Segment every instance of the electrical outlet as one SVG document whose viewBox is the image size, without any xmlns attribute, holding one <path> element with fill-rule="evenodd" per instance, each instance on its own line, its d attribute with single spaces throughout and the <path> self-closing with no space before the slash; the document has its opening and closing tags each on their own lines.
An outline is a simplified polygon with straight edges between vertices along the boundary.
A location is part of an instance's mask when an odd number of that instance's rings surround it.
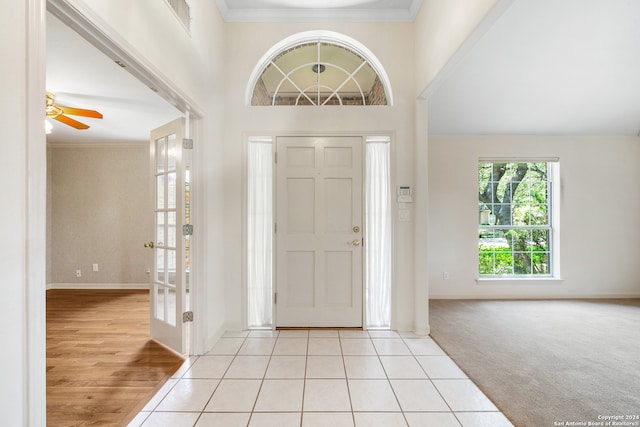
<svg viewBox="0 0 640 427">
<path fill-rule="evenodd" d="M 82 277 L 82 273 L 80 269 L 79 269 L 77 270 L 76 271 L 76 277 L 78 278 Z"/>
<path fill-rule="evenodd" d="M 99 265 L 96 263 L 94 263 L 93 266 L 93 272 L 98 272 L 99 270 Z"/>
<path fill-rule="evenodd" d="M 447 271 L 443 272 L 442 277 L 443 275 L 443 280 L 449 280 L 449 272 L 445 272 Z"/>
</svg>

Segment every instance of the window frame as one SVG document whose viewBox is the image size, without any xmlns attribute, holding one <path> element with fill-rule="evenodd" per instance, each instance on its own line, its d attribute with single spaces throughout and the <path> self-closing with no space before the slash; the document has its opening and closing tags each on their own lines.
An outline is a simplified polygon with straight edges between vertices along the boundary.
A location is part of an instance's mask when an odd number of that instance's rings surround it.
<svg viewBox="0 0 640 427">
<path fill-rule="evenodd" d="M 477 163 L 476 186 L 480 185 L 480 178 L 479 174 L 481 165 L 497 163 L 515 164 L 520 163 L 545 163 L 547 170 L 547 196 L 546 200 L 547 218 L 547 224 L 541 225 L 491 224 L 482 224 L 480 216 L 480 205 L 478 209 L 477 230 L 478 236 L 476 247 L 476 263 L 477 281 L 513 281 L 522 282 L 528 280 L 538 281 L 559 279 L 559 166 L 559 158 L 480 158 Z M 494 263 L 493 274 L 481 274 L 481 267 L 480 246 L 482 237 L 479 233 L 489 230 L 521 230 L 525 231 L 548 230 L 548 235 L 546 252 L 548 256 L 547 274 L 525 274 L 513 272 L 514 261 L 513 254 L 517 252 L 512 249 L 511 273 L 496 273 Z M 513 209 L 513 199 L 510 204 Z"/>
<path fill-rule="evenodd" d="M 253 106 L 252 101 L 255 88 L 264 71 L 271 63 L 276 58 L 281 54 L 297 46 L 315 42 L 331 44 L 345 48 L 366 61 L 376 74 L 383 88 L 386 100 L 386 106 L 394 106 L 394 100 L 390 80 L 382 64 L 378 59 L 366 46 L 354 39 L 346 35 L 332 31 L 320 30 L 314 30 L 294 34 L 282 40 L 271 47 L 257 63 L 252 72 L 245 90 L 245 106 Z"/>
</svg>

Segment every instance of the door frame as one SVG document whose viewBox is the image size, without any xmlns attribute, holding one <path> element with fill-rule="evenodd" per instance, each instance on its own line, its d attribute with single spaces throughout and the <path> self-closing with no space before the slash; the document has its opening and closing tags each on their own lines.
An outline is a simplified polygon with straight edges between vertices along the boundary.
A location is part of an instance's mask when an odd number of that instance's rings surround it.
<svg viewBox="0 0 640 427">
<path fill-rule="evenodd" d="M 243 144 L 242 163 L 242 249 L 241 278 L 242 282 L 241 295 L 242 330 L 248 330 L 248 296 L 247 259 L 248 255 L 247 244 L 247 220 L 248 175 L 247 154 L 249 139 L 254 138 L 270 138 L 272 143 L 272 153 L 276 153 L 277 137 L 362 137 L 362 187 L 363 221 L 362 225 L 363 239 L 366 230 L 365 221 L 366 191 L 365 173 L 367 168 L 366 159 L 366 140 L 370 137 L 386 136 L 390 138 L 390 186 L 393 191 L 396 185 L 395 160 L 395 143 L 396 135 L 394 131 L 383 131 L 379 132 L 365 131 L 328 131 L 324 132 L 312 131 L 278 131 L 274 132 L 243 132 L 242 137 Z M 392 283 L 395 283 L 396 267 L 396 209 L 392 204 L 392 257 L 391 261 L 392 277 Z M 366 276 L 365 272 L 366 242 L 363 249 L 362 275 L 363 279 L 362 292 L 362 328 L 366 330 Z M 396 295 L 396 286 L 392 286 L 391 293 L 391 329 L 394 329 L 397 300 Z M 273 288 L 272 292 L 276 291 L 277 242 L 274 235 L 272 279 Z M 276 209 L 277 203 L 277 181 L 276 170 L 275 166 L 272 179 L 274 222 L 277 215 Z M 274 300 L 272 300 L 273 325 L 271 329 L 275 330 L 277 326 L 277 314 Z"/>
<path fill-rule="evenodd" d="M 186 116 L 185 137 L 194 139 L 193 158 L 191 169 L 191 217 L 195 232 L 191 239 L 191 283 L 190 287 L 191 309 L 194 313 L 194 320 L 191 326 L 187 346 L 193 354 L 200 354 L 205 351 L 206 317 L 196 315 L 205 312 L 204 308 L 205 300 L 199 296 L 205 295 L 204 278 L 204 236 L 200 230 L 205 230 L 206 216 L 203 210 L 205 204 L 200 202 L 204 199 L 205 193 L 199 179 L 206 167 L 204 156 L 199 154 L 206 137 L 203 122 L 205 116 L 204 110 L 179 87 L 162 74 L 140 54 L 132 50 L 127 41 L 111 28 L 105 25 L 99 16 L 87 8 L 79 9 L 80 5 L 68 0 L 29 0 L 46 3 L 46 11 L 51 12 L 66 25 L 72 28 L 96 48 L 111 58 L 118 58 L 127 64 L 126 70 L 144 84 L 157 90 L 158 95 Z M 46 75 L 45 51 L 40 59 L 33 63 L 42 63 L 41 75 Z M 44 22 L 40 22 L 41 28 L 44 29 Z M 42 120 L 40 114 L 38 120 Z"/>
<path fill-rule="evenodd" d="M 352 234 L 348 236 L 343 236 L 345 240 L 358 238 L 362 243 L 367 232 L 365 222 L 365 209 L 366 205 L 365 192 L 365 156 L 366 142 L 364 136 L 318 136 L 292 137 L 278 136 L 273 147 L 277 150 L 281 139 L 284 145 L 289 140 L 296 139 L 313 141 L 314 149 L 314 157 L 317 161 L 316 142 L 319 140 L 326 140 L 329 146 L 332 146 L 331 141 L 333 140 L 348 141 L 354 149 L 355 141 L 359 142 L 360 159 L 359 164 L 359 171 L 354 167 L 351 169 L 355 172 L 351 175 L 354 179 L 359 174 L 360 185 L 359 204 L 360 217 L 356 219 L 351 217 L 350 233 L 353 226 L 361 227 L 357 237 Z M 348 248 L 354 251 L 360 251 L 359 256 L 359 273 L 360 283 L 355 285 L 360 287 L 359 327 L 364 327 L 366 316 L 365 286 L 366 282 L 365 271 L 366 249 L 364 245 L 361 245 L 357 248 Z M 282 264 L 279 260 L 278 256 L 283 248 L 287 250 L 289 246 L 283 243 L 283 247 L 279 246 L 278 243 L 281 239 L 288 240 L 281 234 L 275 233 L 274 240 L 274 277 L 273 290 L 277 293 L 284 294 L 284 289 L 278 289 L 279 285 L 285 286 L 284 283 L 279 283 L 278 278 L 282 277 L 279 273 L 278 266 Z M 274 201 L 275 207 L 274 214 L 274 219 L 277 223 L 282 221 L 283 212 L 278 211 L 283 194 L 279 194 L 280 177 L 278 173 L 280 167 L 279 165 L 274 168 Z M 281 325 L 278 316 L 278 309 L 284 318 L 285 316 L 282 305 L 274 304 L 274 325 L 277 327 L 302 327 L 307 326 L 298 324 L 288 325 Z M 320 231 L 320 234 L 315 233 L 314 235 L 322 240 L 334 242 L 329 244 L 336 252 L 337 250 L 333 245 L 337 244 L 336 237 L 327 232 Z M 314 306 L 311 310 L 316 311 L 328 311 L 332 309 L 328 307 L 319 308 Z M 351 204 L 354 208 L 358 205 L 357 200 L 352 193 L 351 198 Z M 356 325 L 339 324 L 339 327 L 353 327 Z M 317 277 L 317 271 L 314 267 L 314 277 Z M 340 316 L 341 312 L 337 309 L 336 316 Z M 326 202 L 320 208 L 327 206 Z M 314 185 L 318 184 L 314 178 Z M 322 287 L 324 282 L 318 284 Z M 357 256 L 352 251 L 352 256 Z M 284 153 L 280 157 L 285 158 Z M 325 323 L 326 319 L 319 323 Z M 322 249 L 327 249 L 324 245 Z M 319 214 L 316 210 L 315 215 Z M 326 185 L 326 182 L 320 185 Z M 352 284 L 357 282 L 353 280 Z"/>
</svg>

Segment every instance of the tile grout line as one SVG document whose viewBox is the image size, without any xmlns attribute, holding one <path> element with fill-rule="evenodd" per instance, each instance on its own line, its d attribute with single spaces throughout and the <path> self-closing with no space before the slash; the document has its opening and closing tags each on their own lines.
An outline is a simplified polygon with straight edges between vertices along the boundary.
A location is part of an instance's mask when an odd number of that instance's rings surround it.
<svg viewBox="0 0 640 427">
<path fill-rule="evenodd" d="M 305 368 L 303 382 L 303 387 L 301 407 L 300 418 L 300 427 L 302 427 L 303 420 L 304 414 L 304 404 L 306 387 L 307 373 L 308 362 L 309 352 L 310 338 L 310 334 L 308 330 L 307 332 L 307 342 L 305 360 Z"/>
<path fill-rule="evenodd" d="M 161 411 L 156 410 L 169 394 L 177 385 L 180 381 L 185 379 L 184 376 L 192 369 L 194 364 L 204 356 L 207 354 L 195 356 L 196 360 L 189 364 L 189 368 L 183 373 L 179 377 L 175 378 L 177 381 L 167 392 L 163 397 L 143 421 L 139 426 L 144 426 L 144 424 L 153 413 L 160 413 Z M 222 380 L 221 378 L 204 405 L 202 410 L 198 411 L 199 413 L 194 424 L 194 427 L 205 412 L 205 410 L 219 386 Z M 222 376 L 223 378 L 235 359 L 239 350 L 245 342 L 248 335 L 242 338 L 243 340 L 238 349 L 233 355 L 232 359 Z M 210 379 L 216 379 L 214 378 L 190 378 L 187 380 Z M 181 411 L 168 411 L 171 412 L 183 412 Z M 223 338 L 225 337 L 220 337 L 218 341 Z"/>
<path fill-rule="evenodd" d="M 218 383 L 211 394 L 211 395 L 203 407 L 194 425 L 195 426 L 203 415 L 207 407 L 213 398 L 214 394 L 218 389 L 234 361 L 235 361 L 238 354 L 248 338 L 250 334 L 248 334 L 243 338 L 242 342 L 236 351 L 228 366 L 222 374 L 220 379 L 219 379 Z M 222 338 L 221 337 L 218 341 Z"/>
<path fill-rule="evenodd" d="M 339 344 L 343 367 L 345 378 L 345 382 L 347 389 L 351 411 L 351 416 L 354 427 L 356 424 L 355 415 L 354 411 L 353 404 L 349 382 L 346 370 L 345 356 L 343 351 L 342 342 L 342 338 L 338 330 L 338 342 Z"/>
<path fill-rule="evenodd" d="M 179 377 L 175 377 L 173 376 L 169 378 L 169 380 L 174 379 L 176 380 L 175 384 L 169 388 L 162 398 L 153 407 L 149 412 L 149 413 L 141 425 L 144 424 L 149 416 L 156 411 L 159 406 L 165 399 L 168 395 L 177 385 L 181 379 L 183 379 L 184 375 L 192 368 L 194 362 L 190 364 L 188 369 Z M 195 356 L 197 361 L 201 356 Z M 182 364 L 181 367 L 175 372 L 177 372 L 182 368 Z M 183 362 L 183 363 L 187 363 L 188 359 Z M 154 395 L 151 399 L 155 398 L 155 394 Z M 161 390 L 159 390 L 156 393 L 157 393 Z"/>
<path fill-rule="evenodd" d="M 403 409 L 395 390 L 392 384 L 386 369 L 380 358 L 380 354 L 372 338 L 372 343 L 376 352 L 379 362 L 382 367 L 383 371 L 385 374 L 387 382 L 393 394 L 397 404 L 401 412 L 403 418 L 405 422 L 406 426 L 409 426 L 408 420 L 407 420 L 404 409 Z M 404 341 L 402 341 L 409 351 L 411 351 Z"/>
<path fill-rule="evenodd" d="M 462 422 L 458 418 L 449 403 L 444 397 L 438 388 L 433 382 L 433 380 L 426 370 L 419 362 L 413 350 L 412 350 L 405 341 L 405 344 L 409 349 L 416 361 L 427 376 L 427 378 L 438 394 L 445 403 L 449 409 L 451 414 L 452 414 L 458 423 L 462 426 Z M 405 339 L 406 338 L 401 337 L 404 343 Z M 438 344 L 438 348 L 440 348 L 439 346 Z"/>
<path fill-rule="evenodd" d="M 156 410 L 166 398 L 169 394 L 178 384 L 182 380 L 184 376 L 192 367 L 194 361 L 185 372 L 181 376 L 176 378 L 172 376 L 169 380 L 174 379 L 176 380 L 175 384 L 169 388 L 162 398 L 153 407 L 148 413 L 144 420 L 140 424 L 142 427 L 148 420 L 150 416 L 154 413 L 158 412 Z M 200 357 L 201 356 L 196 356 L 196 362 Z M 187 363 L 186 359 L 183 363 Z M 177 372 L 181 369 L 179 368 L 176 372 Z M 151 398 L 155 398 L 155 395 Z M 140 411 L 139 413 L 144 412 Z"/>
<path fill-rule="evenodd" d="M 380 359 L 384 356 L 396 356 L 393 351 L 388 354 L 382 354 L 375 344 L 375 339 L 391 339 L 396 337 L 380 336 L 373 337 L 369 331 L 364 331 L 368 334 L 364 337 L 373 348 L 377 359 L 381 366 L 385 375 L 385 379 L 392 392 L 405 421 L 406 425 L 410 425 L 407 418 L 408 413 L 438 412 L 447 413 L 443 411 L 405 411 L 400 403 L 398 396 L 391 382 L 388 370 Z M 449 410 L 447 412 L 453 415 L 456 422 L 463 425 L 457 414 L 450 405 L 434 382 L 434 378 L 428 373 L 426 368 L 422 365 L 418 359 L 419 356 L 440 356 L 451 358 L 446 355 L 419 354 L 409 346 L 408 341 L 421 338 L 404 337 L 398 334 L 401 342 L 408 348 L 412 360 L 420 366 L 420 371 L 426 375 L 426 378 L 416 378 L 416 380 L 428 380 L 435 389 L 439 397 L 442 399 Z M 176 381 L 166 392 L 156 405 L 147 412 L 145 419 L 138 421 L 142 427 L 148 421 L 152 414 L 165 412 L 167 411 L 157 411 L 158 408 L 180 381 L 206 379 L 216 379 L 214 378 L 184 378 L 193 368 L 195 364 L 205 356 L 225 356 L 225 354 L 207 354 L 195 357 L 196 360 L 188 361 L 189 365 L 180 375 L 172 378 Z M 242 349 L 250 340 L 251 336 L 250 333 L 241 338 L 241 342 L 234 353 L 226 353 L 232 358 L 212 392 L 207 401 L 197 415 L 194 425 L 201 421 L 203 416 L 206 412 L 206 408 L 210 403 L 216 391 L 218 390 L 223 379 L 225 379 L 232 365 L 241 354 Z M 278 333 L 268 356 L 267 364 L 261 378 L 256 377 L 255 380 L 260 380 L 260 385 L 246 424 L 249 425 L 255 412 L 260 394 L 263 390 L 264 384 L 267 379 L 267 372 L 273 361 L 273 357 L 280 338 L 287 338 L 281 337 Z M 302 427 L 304 420 L 304 406 L 308 372 L 311 340 L 311 332 L 307 328 L 306 332 L 305 361 L 303 380 L 303 384 L 300 414 L 300 427 Z M 346 384 L 351 412 L 351 418 L 354 425 L 356 421 L 348 375 L 346 371 L 346 360 L 343 345 L 343 338 L 338 330 L 337 337 L 344 375 L 344 379 Z M 499 409 L 487 411 L 476 410 L 458 411 L 462 413 L 496 413 L 504 415 Z M 468 378 L 451 378 L 447 377 L 437 379 L 440 380 L 448 381 L 455 380 L 462 380 L 476 384 Z M 273 414 L 292 411 L 264 411 Z M 344 412 L 342 411 L 309 411 L 310 413 L 317 412 Z M 260 349 L 260 355 L 268 355 Z M 389 411 L 381 411 L 385 414 Z M 325 338 L 320 335 L 318 338 Z M 405 378 L 395 378 L 400 380 Z M 351 337 L 343 337 L 347 339 Z M 494 402 L 489 399 L 492 404 Z M 412 378 L 406 378 L 408 380 Z"/>
<path fill-rule="evenodd" d="M 269 359 L 265 368 L 261 381 L 260 386 L 256 395 L 249 417 L 247 421 L 247 426 L 249 426 L 254 415 L 256 405 L 263 387 L 267 372 L 272 359 L 275 348 L 280 338 L 279 332 L 275 340 L 274 344 L 269 355 Z"/>
</svg>

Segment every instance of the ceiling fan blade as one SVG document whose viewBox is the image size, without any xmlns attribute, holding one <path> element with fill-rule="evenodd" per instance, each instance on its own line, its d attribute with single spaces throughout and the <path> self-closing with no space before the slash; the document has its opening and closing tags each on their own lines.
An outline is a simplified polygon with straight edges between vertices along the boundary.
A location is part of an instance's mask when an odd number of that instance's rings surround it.
<svg viewBox="0 0 640 427">
<path fill-rule="evenodd" d="M 89 126 L 85 124 L 63 115 L 59 115 L 54 117 L 53 118 L 53 119 L 80 130 L 88 129 L 90 127 Z"/>
<path fill-rule="evenodd" d="M 76 108 L 58 106 L 63 112 L 63 113 L 71 115 L 88 117 L 102 119 L 103 115 L 97 111 L 93 110 L 82 109 Z"/>
</svg>

